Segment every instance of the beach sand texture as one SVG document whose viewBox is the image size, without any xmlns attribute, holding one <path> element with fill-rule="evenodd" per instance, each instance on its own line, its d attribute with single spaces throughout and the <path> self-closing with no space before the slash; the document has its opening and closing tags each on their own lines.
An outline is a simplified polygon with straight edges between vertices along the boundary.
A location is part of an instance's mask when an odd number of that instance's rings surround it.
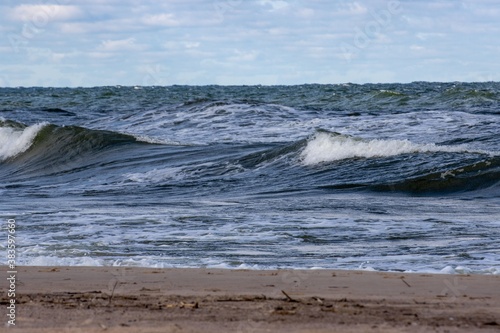
<svg viewBox="0 0 500 333">
<path fill-rule="evenodd" d="M 242 333 L 281 332 L 500 332 L 500 275 L 457 275 L 355 271 L 309 270 L 273 270 L 165 269 L 120 267 L 30 267 L 24 266 L 17 269 L 16 294 L 16 328 L 1 325 L 0 331 L 33 332 L 234 332 Z M 7 285 L 4 278 L 1 301 L 4 307 L 8 306 Z"/>
</svg>

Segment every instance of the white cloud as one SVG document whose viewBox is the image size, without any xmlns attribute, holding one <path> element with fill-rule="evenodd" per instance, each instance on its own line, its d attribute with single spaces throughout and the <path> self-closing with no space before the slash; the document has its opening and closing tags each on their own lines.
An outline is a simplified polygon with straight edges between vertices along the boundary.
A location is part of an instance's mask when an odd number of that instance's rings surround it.
<svg viewBox="0 0 500 333">
<path fill-rule="evenodd" d="M 418 45 L 411 45 L 410 48 L 412 51 L 421 51 L 425 50 L 425 47 Z"/>
<path fill-rule="evenodd" d="M 114 57 L 114 56 L 112 53 L 108 52 L 95 51 L 91 51 L 86 54 L 89 58 L 94 59 L 98 59 L 96 60 L 103 59 L 108 59 Z"/>
<path fill-rule="evenodd" d="M 201 45 L 200 44 L 199 42 L 184 42 L 184 46 L 189 49 L 196 48 L 197 48 Z"/>
<path fill-rule="evenodd" d="M 424 33 L 420 32 L 416 34 L 416 36 L 417 38 L 423 41 L 425 41 L 432 38 L 441 38 L 446 37 L 446 34 L 442 33 L 433 33 L 435 32 L 428 33 Z"/>
<path fill-rule="evenodd" d="M 297 9 L 296 14 L 298 16 L 305 19 L 311 19 L 315 16 L 315 12 L 313 9 L 309 8 L 300 8 L 302 9 Z"/>
<path fill-rule="evenodd" d="M 281 10 L 287 8 L 289 5 L 289 3 L 285 1 L 281 0 L 260 0 L 259 3 L 264 6 L 267 7 L 271 8 L 271 10 Z"/>
<path fill-rule="evenodd" d="M 170 13 L 162 13 L 164 14 L 159 14 L 149 15 L 145 16 L 141 21 L 145 24 L 148 25 L 152 25 L 163 26 L 172 27 L 180 25 L 180 22 L 176 19 L 174 14 Z"/>
<path fill-rule="evenodd" d="M 354 2 L 350 2 L 342 4 L 339 5 L 339 9 L 337 13 L 337 14 L 346 15 L 363 15 L 367 13 L 368 11 L 368 7 L 361 5 L 359 2 L 355 1 Z"/>
<path fill-rule="evenodd" d="M 104 51 L 113 51 L 111 52 L 120 51 L 138 51 L 143 49 L 145 48 L 141 45 L 136 44 L 136 39 L 131 37 L 131 38 L 124 39 L 118 40 L 108 40 L 102 41 L 100 47 L 99 45 L 99 50 Z"/>
<path fill-rule="evenodd" d="M 51 21 L 65 21 L 81 17 L 83 13 L 79 7 L 71 5 L 60 5 L 50 4 L 48 5 L 19 5 L 11 10 L 11 19 L 18 21 L 31 22 L 38 26 L 46 24 Z"/>
<path fill-rule="evenodd" d="M 259 52 L 255 50 L 245 51 L 237 50 L 233 50 L 234 55 L 228 58 L 229 61 L 234 62 L 242 62 L 255 61 L 259 54 Z"/>
<path fill-rule="evenodd" d="M 201 43 L 197 41 L 181 40 L 169 40 L 161 45 L 162 49 L 168 50 L 170 52 L 191 52 L 195 55 L 195 52 L 202 52 L 196 50 L 199 49 L 202 44 Z"/>
</svg>

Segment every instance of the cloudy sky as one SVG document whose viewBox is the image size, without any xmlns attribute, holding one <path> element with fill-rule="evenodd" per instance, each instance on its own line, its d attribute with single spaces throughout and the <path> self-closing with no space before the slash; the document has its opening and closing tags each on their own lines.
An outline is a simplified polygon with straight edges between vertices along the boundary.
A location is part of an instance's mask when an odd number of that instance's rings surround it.
<svg viewBox="0 0 500 333">
<path fill-rule="evenodd" d="M 0 4 L 0 86 L 68 86 L 206 84 L 260 84 L 343 83 L 434 81 L 500 81 L 500 7 L 497 0 L 194 0 L 2 0 Z"/>
</svg>

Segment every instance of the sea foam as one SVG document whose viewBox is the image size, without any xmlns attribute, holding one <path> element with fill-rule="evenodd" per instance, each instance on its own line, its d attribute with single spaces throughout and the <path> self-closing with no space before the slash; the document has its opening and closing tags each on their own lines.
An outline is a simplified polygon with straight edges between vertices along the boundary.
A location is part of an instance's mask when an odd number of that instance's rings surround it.
<svg viewBox="0 0 500 333">
<path fill-rule="evenodd" d="M 304 165 L 314 165 L 322 163 L 352 158 L 365 158 L 386 157 L 414 153 L 439 152 L 448 152 L 457 153 L 464 152 L 491 155 L 495 153 L 477 150 L 471 150 L 464 145 L 450 146 L 441 146 L 433 143 L 427 144 L 420 144 L 414 143 L 408 140 L 385 140 L 379 139 L 367 140 L 324 131 L 316 133 L 308 142 L 301 154 L 301 160 Z"/>
<path fill-rule="evenodd" d="M 32 144 L 34 139 L 38 133 L 47 123 L 41 123 L 33 125 L 21 129 L 10 127 L 0 127 L 0 161 L 13 157 L 27 150 Z"/>
</svg>

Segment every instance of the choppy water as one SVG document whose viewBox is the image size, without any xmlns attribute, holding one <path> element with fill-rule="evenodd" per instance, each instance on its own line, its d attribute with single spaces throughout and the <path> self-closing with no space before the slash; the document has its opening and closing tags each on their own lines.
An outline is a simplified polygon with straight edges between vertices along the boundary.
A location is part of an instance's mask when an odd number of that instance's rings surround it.
<svg viewBox="0 0 500 333">
<path fill-rule="evenodd" d="M 500 275 L 500 83 L 417 83 L 405 84 L 258 86 L 46 88 L 0 88 L 0 217 L 5 223 L 11 217 L 17 221 L 18 263 L 33 265 L 133 265 L 167 267 L 325 268 L 492 273 Z M 6 256 L 6 241 L 0 244 L 0 255 Z"/>
</svg>

